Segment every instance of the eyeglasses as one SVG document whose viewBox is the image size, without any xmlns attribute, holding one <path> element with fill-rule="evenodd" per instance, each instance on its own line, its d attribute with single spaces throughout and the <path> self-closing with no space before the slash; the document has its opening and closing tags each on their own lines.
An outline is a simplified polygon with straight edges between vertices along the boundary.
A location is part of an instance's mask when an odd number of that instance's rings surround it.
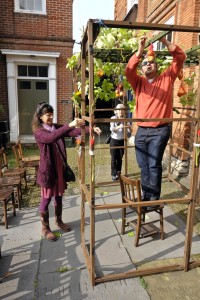
<svg viewBox="0 0 200 300">
<path fill-rule="evenodd" d="M 154 64 L 155 63 L 154 59 L 153 61 L 146 61 L 142 62 L 142 64 L 140 65 L 145 66 L 149 63 L 150 64 Z"/>
</svg>

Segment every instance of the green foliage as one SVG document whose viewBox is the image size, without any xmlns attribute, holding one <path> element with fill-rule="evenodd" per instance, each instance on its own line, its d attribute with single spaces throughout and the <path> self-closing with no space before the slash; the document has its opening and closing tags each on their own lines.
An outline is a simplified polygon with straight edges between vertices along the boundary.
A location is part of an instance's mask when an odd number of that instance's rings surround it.
<svg viewBox="0 0 200 300">
<path fill-rule="evenodd" d="M 135 98 L 133 98 L 133 101 L 129 101 L 128 104 L 130 112 L 132 112 L 133 113 L 135 109 Z"/>
<path fill-rule="evenodd" d="M 158 74 L 160 74 L 165 70 L 166 70 L 172 61 L 172 57 L 160 58 L 158 58 L 157 56 L 156 61 L 158 68 Z"/>
<path fill-rule="evenodd" d="M 111 99 L 117 98 L 115 91 L 119 83 L 123 85 L 124 91 L 132 89 L 130 85 L 127 81 L 125 76 L 126 58 L 127 57 L 123 57 L 123 53 L 121 53 L 121 57 L 119 62 L 115 63 L 109 61 L 109 54 L 105 63 L 100 58 L 94 58 L 94 105 L 98 99 L 104 101 L 108 101 Z M 108 28 L 102 27 L 98 36 L 94 44 L 94 49 L 111 49 L 132 50 L 132 53 L 136 51 L 138 47 L 138 38 L 143 35 L 150 31 L 144 30 L 139 31 L 119 28 Z M 172 60 L 172 56 L 164 56 L 160 58 L 158 56 L 156 59 L 158 66 L 158 74 L 162 73 L 170 64 Z M 68 58 L 68 62 L 66 67 L 71 70 L 77 67 L 80 59 L 80 53 L 76 53 L 70 58 Z M 77 107 L 80 113 L 81 98 L 77 99 L 73 93 L 72 99 L 74 102 L 74 106 Z M 192 99 L 194 99 L 195 95 L 189 94 L 187 99 L 183 98 L 179 101 L 182 103 L 188 103 L 188 101 L 192 103 Z M 133 112 L 135 107 L 135 99 L 129 103 L 131 112 Z M 86 79 L 86 85 L 85 89 L 87 95 L 88 91 L 89 83 Z M 81 83 L 79 80 L 78 85 L 79 92 L 81 92 Z M 88 70 L 88 65 L 86 61 L 86 70 Z M 123 96 L 119 96 L 120 100 L 123 100 Z M 80 78 L 80 70 L 78 74 L 78 78 Z"/>
<path fill-rule="evenodd" d="M 141 285 L 145 290 L 147 287 L 147 285 L 143 277 L 139 277 L 139 280 Z"/>
<path fill-rule="evenodd" d="M 73 98 L 71 98 L 75 107 L 78 109 L 78 110 L 80 114 L 81 108 L 80 110 L 81 104 L 81 92 L 79 91 L 75 93 L 76 92 L 74 92 L 72 97 Z"/>
<path fill-rule="evenodd" d="M 95 100 L 96 99 L 100 99 L 106 101 L 110 101 L 108 100 L 115 98 L 114 87 L 113 83 L 110 82 L 110 79 L 103 79 L 102 82 L 101 86 L 96 86 L 94 89 Z"/>
<path fill-rule="evenodd" d="M 72 70 L 77 67 L 78 62 L 80 58 L 80 53 L 77 53 L 75 54 L 66 60 L 68 61 L 66 67 L 67 68 L 71 70 Z"/>
<path fill-rule="evenodd" d="M 185 78 L 184 77 L 184 82 L 188 85 L 189 89 L 188 93 L 185 95 L 180 97 L 180 100 L 179 100 L 183 107 L 188 106 L 194 106 L 196 102 L 197 96 L 197 90 L 193 88 L 192 88 L 194 84 L 194 80 L 196 75 L 193 71 L 190 76 Z"/>
<path fill-rule="evenodd" d="M 76 270 L 76 268 L 72 268 L 64 266 L 60 267 L 57 271 L 57 272 L 62 273 L 64 273 L 70 271 Z"/>
<path fill-rule="evenodd" d="M 121 62 L 115 63 L 109 62 L 103 63 L 101 59 L 95 58 L 94 61 L 94 102 L 98 99 L 105 101 L 116 98 L 115 91 L 116 87 L 120 81 L 124 85 L 124 89 L 131 89 L 131 88 L 124 75 L 125 63 Z M 142 30 L 139 35 L 135 30 L 121 29 L 105 28 L 101 28 L 98 36 L 94 44 L 94 48 L 101 49 L 112 49 L 116 48 L 119 49 L 123 49 L 136 50 L 138 45 L 138 36 L 143 34 L 146 31 Z M 79 62 L 80 57 L 80 53 L 75 53 L 72 57 L 67 59 L 67 63 L 66 67 L 71 70 L 75 69 Z M 81 98 L 74 93 L 72 96 L 72 99 L 75 107 L 80 111 Z M 86 80 L 86 93 L 88 93 L 88 88 L 89 84 L 88 80 Z M 81 93 L 81 84 L 79 80 L 78 85 L 79 92 Z M 80 70 L 78 76 L 80 79 Z M 86 70 L 88 67 L 86 63 Z M 126 61 L 124 57 L 124 62 Z"/>
<path fill-rule="evenodd" d="M 193 86 L 195 77 L 196 75 L 193 71 L 190 76 L 185 78 L 184 79 L 184 80 L 187 84 L 189 86 Z"/>
<path fill-rule="evenodd" d="M 195 105 L 197 96 L 197 90 L 193 90 L 189 91 L 186 95 L 180 97 L 180 100 L 179 100 L 183 107 L 187 106 L 191 106 Z"/>
</svg>

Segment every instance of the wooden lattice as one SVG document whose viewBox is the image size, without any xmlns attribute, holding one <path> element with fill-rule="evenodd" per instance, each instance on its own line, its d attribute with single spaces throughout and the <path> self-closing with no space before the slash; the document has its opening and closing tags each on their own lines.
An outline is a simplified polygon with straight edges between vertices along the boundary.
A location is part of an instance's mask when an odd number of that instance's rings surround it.
<svg viewBox="0 0 200 300">
<path fill-rule="evenodd" d="M 96 210 L 102 210 L 129 207 L 130 203 L 95 205 L 95 189 L 98 185 L 94 177 L 95 162 L 93 153 L 95 148 L 94 144 L 90 143 L 90 175 L 89 186 L 85 182 L 85 134 L 83 131 L 83 148 L 79 162 L 79 176 L 82 200 L 81 215 L 81 234 L 82 246 L 85 257 L 86 264 L 90 275 L 91 282 L 93 286 L 97 283 L 113 280 L 133 277 L 153 274 L 176 270 L 183 270 L 188 271 L 189 269 L 200 265 L 200 261 L 192 262 L 190 261 L 192 241 L 194 214 L 195 205 L 198 195 L 198 187 L 199 165 L 195 163 L 196 152 L 194 147 L 192 152 L 189 153 L 192 159 L 192 168 L 190 189 L 186 198 L 167 199 L 161 199 L 156 201 L 152 201 L 152 205 L 163 205 L 167 203 L 187 203 L 188 207 L 184 255 L 182 264 L 170 265 L 155 268 L 151 268 L 139 270 L 135 270 L 130 272 L 108 275 L 97 277 L 95 270 L 94 258 L 95 256 L 95 214 Z M 82 117 L 90 123 L 91 129 L 94 124 L 111 122 L 114 120 L 108 119 L 95 119 L 94 116 L 94 57 L 100 58 L 104 61 L 122 62 L 126 63 L 132 54 L 131 51 L 119 49 L 111 50 L 104 50 L 106 49 L 96 50 L 93 48 L 94 42 L 100 31 L 101 25 L 112 28 L 145 29 L 167 31 L 190 32 L 200 33 L 200 27 L 196 27 L 158 24 L 134 23 L 121 21 L 107 21 L 89 20 L 82 42 L 81 63 L 82 102 L 82 107 L 81 109 Z M 196 116 L 192 118 L 182 118 L 162 119 L 162 121 L 171 122 L 177 121 L 182 122 L 193 122 L 195 125 L 195 138 L 194 143 L 197 143 L 197 132 L 200 127 L 200 93 L 199 91 L 196 109 Z M 86 58 L 89 63 L 89 117 L 85 117 L 85 88 Z M 85 238 L 85 201 L 88 202 L 90 210 L 90 237 L 89 246 L 86 245 Z M 199 45 L 187 51 L 187 59 L 186 64 L 199 64 Z M 140 203 L 135 201 L 132 205 L 134 207 L 145 206 L 149 205 L 148 201 Z M 125 172 L 127 172 L 127 144 L 125 139 Z M 137 122 L 138 120 L 134 118 L 126 118 L 120 121 L 127 122 Z M 168 175 L 169 180 L 174 181 L 177 185 L 178 183 L 170 176 L 170 171 Z M 148 120 L 144 119 L 142 121 L 157 121 L 160 119 L 154 119 Z M 90 142 L 93 138 L 93 133 L 91 130 L 90 137 Z M 172 152 L 173 144 L 170 144 L 170 152 Z M 158 55 L 168 55 L 168 52 L 164 53 Z M 200 88 L 200 75 L 198 85 Z M 182 151 L 186 150 L 182 147 Z M 103 184 L 109 184 L 109 182 Z"/>
</svg>

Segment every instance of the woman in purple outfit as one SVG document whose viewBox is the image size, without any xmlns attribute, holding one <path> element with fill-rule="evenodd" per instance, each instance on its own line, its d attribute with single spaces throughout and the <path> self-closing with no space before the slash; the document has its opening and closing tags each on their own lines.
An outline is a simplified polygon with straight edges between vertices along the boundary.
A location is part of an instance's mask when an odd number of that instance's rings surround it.
<svg viewBox="0 0 200 300">
<path fill-rule="evenodd" d="M 49 224 L 49 212 L 48 207 L 52 197 L 54 197 L 55 217 L 55 222 L 58 227 L 64 231 L 71 231 L 69 224 L 64 224 L 62 220 L 62 196 L 67 186 L 64 177 L 64 168 L 63 157 L 66 157 L 66 153 L 64 137 L 73 137 L 81 134 L 81 127 L 85 125 L 85 121 L 81 119 L 77 118 L 69 124 L 62 125 L 54 124 L 53 121 L 53 115 L 54 111 L 52 106 L 45 102 L 38 104 L 36 111 L 33 118 L 32 127 L 33 133 L 40 151 L 40 163 L 37 175 L 37 182 L 41 187 L 41 199 L 39 207 L 40 214 L 42 225 L 42 234 L 48 241 L 54 241 L 57 239 L 51 230 Z M 97 127 L 92 128 L 98 135 L 102 131 Z M 88 126 L 85 132 L 89 131 Z"/>
</svg>

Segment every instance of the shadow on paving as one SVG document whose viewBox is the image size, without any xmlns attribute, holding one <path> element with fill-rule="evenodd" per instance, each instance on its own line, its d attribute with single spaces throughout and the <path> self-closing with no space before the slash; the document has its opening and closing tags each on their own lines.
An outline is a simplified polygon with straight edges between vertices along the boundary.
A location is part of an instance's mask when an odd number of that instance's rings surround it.
<svg viewBox="0 0 200 300">
<path fill-rule="evenodd" d="M 200 291 L 199 278 L 200 269 L 196 268 L 188 272 L 180 271 L 147 276 L 141 279 L 135 278 L 104 283 L 99 284 L 92 288 L 81 245 L 80 228 L 81 203 L 80 195 L 66 196 L 63 202 L 63 220 L 69 222 L 72 227 L 72 231 L 64 234 L 54 226 L 53 209 L 52 203 L 50 209 L 52 230 L 61 235 L 57 242 L 51 243 L 41 238 L 40 232 L 41 228 L 38 212 L 38 208 L 22 208 L 14 219 L 9 211 L 9 229 L 5 230 L 4 226 L 0 225 L 0 243 L 2 247 L 2 259 L 0 259 L 0 299 L 71 299 L 75 300 L 84 299 L 111 299 L 143 300 L 150 299 L 157 300 L 162 298 L 166 300 L 187 299 L 198 300 Z M 134 248 L 134 231 L 133 227 L 127 227 L 125 235 L 121 235 L 121 209 L 96 211 L 95 218 L 95 260 L 96 274 L 100 276 L 126 272 L 130 270 L 183 262 L 186 228 L 187 206 L 174 204 L 164 206 L 164 225 L 165 239 L 161 241 L 158 234 L 153 236 L 140 239 L 139 247 Z M 96 203 L 121 203 L 119 184 L 108 187 L 97 188 Z M 181 189 L 167 179 L 163 179 L 161 199 L 181 198 L 185 196 Z M 199 260 L 200 244 L 199 229 L 200 210 L 196 207 L 195 216 L 193 241 L 192 248 L 192 259 Z M 40 189 L 32 187 L 27 192 L 25 199 L 24 206 L 28 203 L 33 206 L 38 204 Z M 105 181 L 110 180 L 109 165 L 103 165 L 99 164 L 96 169 L 96 179 Z M 86 202 L 85 234 L 86 242 L 90 242 L 90 210 Z M 70 185 L 68 191 L 75 191 L 75 193 L 80 194 L 76 186 Z M 133 177 L 139 177 L 140 173 L 135 166 L 135 171 L 131 173 Z M 136 214 L 132 213 L 129 217 L 136 219 Z M 149 213 L 149 219 L 154 218 L 153 213 Z M 146 291 L 144 288 L 147 283 Z"/>
<path fill-rule="evenodd" d="M 40 237 L 41 227 L 37 208 L 17 210 L 17 215 L 14 219 L 9 213 L 9 229 L 5 230 L 4 226 L 0 226 L 1 241 L 2 249 L 2 258 L 0 261 L 0 276 L 1 280 L 0 293 L 0 299 L 106 299 L 119 299 L 118 297 L 126 299 L 132 299 L 133 292 L 137 297 L 137 299 L 150 299 L 144 288 L 142 287 L 138 278 L 105 283 L 100 284 L 92 288 L 89 277 L 80 243 L 80 205 L 81 201 L 79 196 L 75 196 L 65 198 L 63 208 L 63 219 L 68 221 L 72 227 L 72 231 L 67 233 L 63 233 L 54 226 L 54 218 L 51 216 L 51 227 L 56 233 L 61 235 L 57 241 L 52 243 Z M 102 236 L 97 243 L 97 251 L 100 255 L 101 261 L 96 260 L 97 267 L 103 269 L 112 273 L 117 272 L 121 267 L 124 271 L 130 269 L 130 260 L 116 230 L 107 213 L 102 220 L 105 225 Z M 107 242 L 118 248 L 115 255 L 115 264 L 111 264 L 108 260 L 107 246 Z M 50 215 L 53 216 L 53 207 L 51 204 L 50 211 Z M 89 222 L 88 216 L 85 223 Z M 97 224 L 102 221 L 97 219 Z M 108 233 L 108 238 L 104 233 Z M 101 260 L 104 259 L 103 266 Z M 109 255 L 113 256 L 112 251 Z"/>
</svg>

